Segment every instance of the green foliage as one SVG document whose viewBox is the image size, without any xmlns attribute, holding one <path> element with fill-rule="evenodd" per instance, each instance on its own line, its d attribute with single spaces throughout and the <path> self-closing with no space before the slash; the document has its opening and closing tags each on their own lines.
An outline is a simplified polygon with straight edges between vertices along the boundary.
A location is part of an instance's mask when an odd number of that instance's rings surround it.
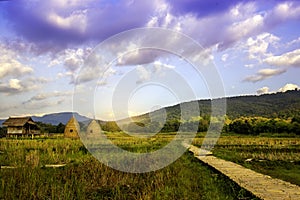
<svg viewBox="0 0 300 200">
<path fill-rule="evenodd" d="M 5 127 L 0 127 L 0 138 L 5 137 L 7 132 L 7 128 Z"/>
<path fill-rule="evenodd" d="M 237 97 L 227 98 L 227 114 L 229 118 L 234 119 L 243 116 L 260 116 L 270 118 L 277 118 L 277 117 L 286 119 L 293 116 L 299 115 L 300 109 L 300 91 L 288 91 L 284 93 L 266 94 L 258 96 L 243 96 Z"/>
<path fill-rule="evenodd" d="M 258 135 L 262 133 L 291 133 L 295 134 L 300 135 L 300 125 L 299 123 L 292 120 L 288 120 L 277 118 L 252 117 L 240 117 L 228 123 L 224 129 L 224 132 L 231 132 L 240 134 L 253 135 Z"/>
<path fill-rule="evenodd" d="M 42 133 L 64 133 L 65 125 L 61 123 L 57 124 L 59 125 L 54 125 L 41 122 L 36 122 L 41 130 Z"/>
</svg>

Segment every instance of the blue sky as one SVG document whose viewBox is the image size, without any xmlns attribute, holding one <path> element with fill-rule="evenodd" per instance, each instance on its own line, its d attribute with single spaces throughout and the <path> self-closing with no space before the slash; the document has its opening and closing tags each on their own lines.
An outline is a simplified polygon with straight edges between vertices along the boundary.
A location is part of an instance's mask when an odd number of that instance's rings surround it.
<svg viewBox="0 0 300 200">
<path fill-rule="evenodd" d="M 48 113 L 67 111 L 72 111 L 73 93 L 76 86 L 76 78 L 85 61 L 97 45 L 114 35 L 133 28 L 158 27 L 174 30 L 185 34 L 200 44 L 210 56 L 221 77 L 226 96 L 269 93 L 299 88 L 300 84 L 300 1 L 255 1 L 235 0 L 231 1 L 213 0 L 209 1 L 197 0 L 155 0 L 151 1 L 123 0 L 89 0 L 85 1 L 73 0 L 56 0 L 40 1 L 22 0 L 12 1 L 0 1 L 0 118 L 6 118 L 10 116 L 31 115 L 42 115 Z M 172 91 L 157 85 L 141 87 L 142 83 L 155 73 L 168 73 L 174 69 L 187 82 L 194 91 L 197 99 L 212 98 L 203 78 L 197 75 L 191 66 L 174 55 L 168 55 L 162 52 L 149 53 L 141 51 L 135 54 L 134 60 L 127 59 L 118 61 L 103 75 L 100 68 L 85 76 L 85 84 L 96 79 L 100 81 L 94 88 L 94 97 L 84 97 L 85 102 L 90 103 L 91 98 L 97 103 L 93 111 L 82 103 L 80 114 L 105 119 L 113 119 L 111 102 L 117 85 L 124 76 L 134 69 L 138 73 L 139 79 L 136 84 L 139 89 L 132 92 L 127 111 L 132 116 L 162 106 L 170 105 L 183 101 L 175 96 Z M 168 38 L 160 38 L 155 42 L 167 42 Z M 184 100 L 194 100 L 189 95 Z"/>
</svg>

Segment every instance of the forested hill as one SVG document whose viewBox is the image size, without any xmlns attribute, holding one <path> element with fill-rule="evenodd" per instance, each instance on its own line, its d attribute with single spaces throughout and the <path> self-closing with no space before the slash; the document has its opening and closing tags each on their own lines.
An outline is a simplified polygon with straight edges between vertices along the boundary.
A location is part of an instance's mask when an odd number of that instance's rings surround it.
<svg viewBox="0 0 300 200">
<path fill-rule="evenodd" d="M 233 119 L 244 116 L 248 117 L 257 116 L 270 118 L 274 118 L 278 117 L 282 118 L 286 118 L 300 115 L 300 91 L 293 90 L 282 93 L 266 94 L 257 96 L 257 95 L 246 96 L 228 97 L 226 98 L 227 108 L 227 114 L 228 118 Z M 167 113 L 167 120 L 180 120 L 180 104 L 172 106 L 165 108 Z M 202 117 L 210 115 L 211 109 L 211 100 L 198 100 L 200 112 Z M 134 121 L 139 122 L 147 123 L 149 120 L 149 114 L 145 114 L 140 116 L 134 117 Z M 191 102 L 186 102 L 185 105 L 191 104 Z M 154 111 L 152 116 L 156 116 Z M 159 112 L 156 113 L 159 114 Z"/>
<path fill-rule="evenodd" d="M 227 113 L 228 117 L 233 118 L 244 116 L 251 116 L 274 117 L 279 117 L 284 118 L 291 117 L 296 115 L 300 115 L 300 91 L 288 91 L 284 93 L 266 94 L 258 96 L 245 96 L 233 97 L 227 98 Z"/>
</svg>

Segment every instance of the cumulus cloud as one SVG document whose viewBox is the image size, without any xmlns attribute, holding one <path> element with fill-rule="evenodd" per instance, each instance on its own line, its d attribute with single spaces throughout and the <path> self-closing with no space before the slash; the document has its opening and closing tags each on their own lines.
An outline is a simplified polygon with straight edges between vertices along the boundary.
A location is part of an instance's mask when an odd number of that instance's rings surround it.
<svg viewBox="0 0 300 200">
<path fill-rule="evenodd" d="M 285 21 L 295 19 L 299 19 L 300 17 L 300 5 L 298 1 L 285 1 L 287 2 L 282 2 L 278 3 L 272 11 L 266 14 L 265 25 L 268 27 L 273 27 Z"/>
<path fill-rule="evenodd" d="M 42 85 L 50 81 L 44 78 L 40 78 L 28 77 L 30 78 L 22 79 L 12 78 L 5 82 L 0 82 L 0 93 L 3 93 L 7 95 L 12 95 L 30 91 L 35 90 L 36 90 L 42 87 Z"/>
<path fill-rule="evenodd" d="M 153 77 L 159 75 L 157 76 L 163 77 L 167 75 L 168 70 L 172 70 L 176 68 L 175 66 L 168 64 L 162 62 L 158 60 L 153 63 L 146 65 L 140 65 L 136 67 L 137 74 L 139 79 L 137 82 L 138 84 L 149 80 Z"/>
<path fill-rule="evenodd" d="M 267 86 L 261 88 L 256 91 L 258 95 L 259 93 L 259 95 L 269 93 L 269 87 L 265 87 Z"/>
<path fill-rule="evenodd" d="M 130 65 L 139 65 L 151 63 L 153 62 L 160 57 L 161 57 L 167 54 L 166 53 L 160 50 L 141 49 L 134 49 L 128 53 L 119 57 L 117 61 L 117 65 L 121 66 Z"/>
<path fill-rule="evenodd" d="M 285 70 L 287 69 L 272 69 L 266 68 L 268 69 L 262 69 L 260 70 L 254 75 L 249 76 L 244 79 L 244 81 L 249 82 L 255 82 L 253 83 L 264 80 L 268 78 L 270 78 L 274 76 L 279 75 L 287 71 Z"/>
<path fill-rule="evenodd" d="M 151 71 L 146 68 L 147 67 L 141 66 L 137 66 L 136 69 L 137 73 L 139 77 L 139 81 L 138 79 L 137 83 L 141 83 L 145 81 L 150 80 L 151 76 Z"/>
<path fill-rule="evenodd" d="M 241 0 L 225 1 L 217 0 L 205 1 L 191 0 L 182 2 L 178 0 L 173 1 L 169 0 L 139 1 L 105 1 L 96 0 L 80 1 L 74 0 L 61 2 L 56 0 L 50 0 L 46 2 L 41 0 L 31 1 L 21 0 L 16 3 L 12 2 L 7 4 L 6 15 L 6 19 L 13 23 L 13 27 L 17 34 L 34 43 L 38 44 L 47 50 L 67 47 L 71 44 L 81 44 L 88 41 L 94 41 L 99 42 L 117 33 L 134 28 L 146 26 L 170 28 L 176 30 L 181 31 L 197 40 L 205 47 L 217 45 L 220 50 L 225 49 L 231 46 L 242 38 L 253 36 L 272 28 L 288 20 L 300 18 L 300 4 L 296 1 L 277 3 L 275 7 L 269 10 L 262 12 L 258 9 L 258 2 L 254 1 L 245 1 Z"/>
<path fill-rule="evenodd" d="M 203 11 L 203 7 L 192 9 L 188 12 L 178 12 L 182 14 L 180 15 L 173 14 L 174 7 L 178 10 L 177 6 L 167 1 L 171 5 L 163 6 L 163 9 L 158 9 L 156 16 L 149 21 L 148 26 L 157 26 L 169 28 L 180 31 L 190 36 L 195 39 L 206 48 L 209 48 L 215 46 L 220 50 L 226 49 L 234 45 L 239 40 L 260 34 L 274 27 L 274 25 L 267 24 L 264 22 L 274 15 L 278 15 L 273 9 L 263 12 L 259 12 L 255 1 L 247 1 L 219 2 L 222 7 L 219 11 L 215 13 L 207 9 L 208 12 L 214 13 L 214 15 L 206 14 L 197 15 L 196 11 L 199 9 Z M 207 3 L 190 1 L 186 4 L 194 5 L 192 4 L 211 4 Z M 290 7 L 290 9 L 296 10 L 300 7 L 297 3 L 293 3 L 293 7 Z M 287 20 L 287 18 L 282 19 L 279 15 L 277 18 L 279 24 Z M 288 19 L 290 19 L 298 18 L 295 16 Z M 215 34 L 217 33 L 223 33 L 221 34 Z"/>
<path fill-rule="evenodd" d="M 173 34 L 168 34 L 168 40 L 166 40 L 166 32 L 156 28 L 152 28 L 151 30 L 141 29 L 131 32 L 126 32 L 131 34 L 120 35 L 121 38 L 115 37 L 105 42 L 101 45 L 94 49 L 93 53 L 89 55 L 88 59 L 85 62 L 84 69 L 79 72 L 76 83 L 81 83 L 90 81 L 105 75 L 108 69 L 106 68 L 126 66 L 136 66 L 152 64 L 157 65 L 159 60 L 168 59 L 169 56 L 173 56 L 179 54 L 185 59 L 187 55 L 192 59 L 204 61 L 203 63 L 207 60 L 211 60 L 208 53 L 200 47 L 195 45 L 188 37 L 182 37 L 181 33 L 169 31 Z"/>
<path fill-rule="evenodd" d="M 300 89 L 300 87 L 298 85 L 290 83 L 287 84 L 278 90 L 278 92 L 285 92 L 291 90 Z"/>
<path fill-rule="evenodd" d="M 264 60 L 265 63 L 269 65 L 276 66 L 296 67 L 300 67 L 300 49 L 296 49 L 296 50 L 289 52 L 283 54 L 278 56 L 271 56 L 265 59 Z"/>
<path fill-rule="evenodd" d="M 268 49 L 270 45 L 275 46 L 276 44 L 280 39 L 280 38 L 270 33 L 263 33 L 259 35 L 258 35 L 255 37 L 251 37 L 247 39 L 246 45 L 245 45 L 248 51 L 248 55 L 249 59 L 255 59 L 260 60 L 265 57 L 270 55 L 270 53 L 268 53 Z"/>
<path fill-rule="evenodd" d="M 152 14 L 157 1 L 103 1 L 97 0 L 79 1 L 75 0 L 67 1 L 60 1 L 54 0 L 44 1 L 40 0 L 34 1 L 21 0 L 16 3 L 13 1 L 7 4 L 7 8 L 5 13 L 8 20 L 14 24 L 13 29 L 19 34 L 23 36 L 27 39 L 47 48 L 57 47 L 64 48 L 71 44 L 76 44 L 88 41 L 100 41 L 110 36 L 122 31 L 143 26 Z"/>
<path fill-rule="evenodd" d="M 47 66 L 52 67 L 61 65 L 65 68 L 65 72 L 59 72 L 57 75 L 58 78 L 69 77 L 71 83 L 74 83 L 76 76 L 76 74 L 80 68 L 81 66 L 82 68 L 85 60 L 92 51 L 93 50 L 89 47 L 85 47 L 87 48 L 68 48 L 58 53 L 55 56 Z"/>
<path fill-rule="evenodd" d="M 5 45 L 1 43 L 0 46 L 0 78 L 10 77 L 14 77 L 16 78 L 22 76 L 23 76 L 26 74 L 31 74 L 33 71 L 33 69 L 27 65 L 24 64 L 19 61 L 20 57 L 20 55 L 16 52 L 10 49 Z"/>
</svg>

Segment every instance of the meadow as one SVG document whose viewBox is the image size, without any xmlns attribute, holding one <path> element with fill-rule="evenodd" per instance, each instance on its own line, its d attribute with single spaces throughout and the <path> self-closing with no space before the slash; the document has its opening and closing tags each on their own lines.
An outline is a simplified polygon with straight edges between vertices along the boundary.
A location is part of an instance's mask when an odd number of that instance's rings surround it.
<svg viewBox="0 0 300 200">
<path fill-rule="evenodd" d="M 158 171 L 138 174 L 128 173 L 118 171 L 106 166 L 95 159 L 86 149 L 83 145 L 80 140 L 67 139 L 58 137 L 51 139 L 42 138 L 30 139 L 8 139 L 4 138 L 0 139 L 0 161 L 1 165 L 0 176 L 1 181 L 0 194 L 0 199 L 256 199 L 249 192 L 241 188 L 235 183 L 197 160 L 193 155 L 187 152 L 180 158 L 172 164 Z M 164 134 L 156 136 L 150 140 L 142 139 L 133 140 L 132 138 L 124 138 L 125 134 L 121 133 L 116 134 L 108 133 L 108 136 L 117 144 L 131 151 L 144 152 L 152 151 L 163 146 L 174 137 L 174 134 Z M 66 165 L 58 168 L 46 167 L 50 164 L 64 164 Z"/>
<path fill-rule="evenodd" d="M 158 171 L 138 174 L 121 172 L 106 166 L 95 159 L 87 150 L 80 140 L 74 140 L 61 137 L 56 138 L 14 139 L 0 138 L 0 162 L 1 166 L 0 175 L 1 182 L 0 193 L 0 199 L 256 199 L 252 194 L 240 187 L 223 175 L 215 171 L 195 158 L 188 152 L 172 164 Z M 253 136 L 237 135 L 222 135 L 213 149 L 213 154 L 218 157 L 229 160 L 262 173 L 300 185 L 300 138 L 281 135 L 270 137 L 270 135 Z M 174 139 L 175 133 L 160 133 L 148 139 L 144 138 L 136 139 L 123 133 L 107 133 L 107 137 L 115 144 L 124 149 L 134 152 L 150 152 L 161 148 Z M 193 141 L 194 145 L 201 146 L 205 133 L 199 133 Z M 50 165 L 62 165 L 58 168 L 48 167 Z"/>
</svg>

